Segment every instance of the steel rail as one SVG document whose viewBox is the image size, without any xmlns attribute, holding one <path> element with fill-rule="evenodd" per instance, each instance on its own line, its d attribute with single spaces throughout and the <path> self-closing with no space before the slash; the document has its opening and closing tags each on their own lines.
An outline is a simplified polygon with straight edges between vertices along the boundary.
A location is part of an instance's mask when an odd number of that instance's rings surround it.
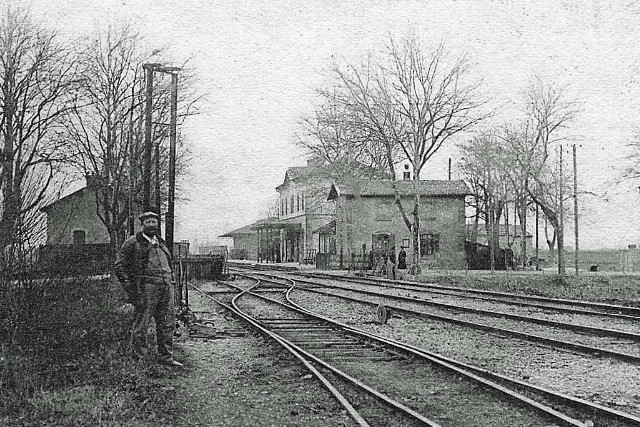
<svg viewBox="0 0 640 427">
<path fill-rule="evenodd" d="M 287 292 L 287 299 L 288 303 L 320 319 L 350 331 L 366 338 L 377 340 L 382 340 L 400 348 L 409 351 L 414 354 L 424 355 L 434 359 L 441 360 L 443 363 L 482 375 L 485 375 L 498 380 L 506 382 L 512 385 L 521 387 L 531 392 L 536 392 L 555 400 L 571 406 L 578 406 L 584 409 L 588 409 L 605 416 L 627 423 L 633 423 L 633 425 L 640 425 L 640 417 L 610 408 L 594 403 L 522 381 L 500 374 L 443 356 L 412 345 L 388 338 L 379 336 L 342 323 L 309 310 L 297 304 L 290 299 L 291 293 L 295 287 L 295 283 Z"/>
<path fill-rule="evenodd" d="M 291 301 L 289 297 L 290 293 L 295 287 L 295 281 L 291 279 L 285 279 L 293 282 L 292 286 L 288 289 L 285 296 L 287 300 L 286 304 L 253 292 L 249 292 L 255 296 L 303 313 L 327 323 L 335 325 L 341 328 L 371 340 L 391 347 L 398 350 L 402 350 L 420 358 L 427 360 L 433 364 L 439 366 L 483 385 L 491 389 L 499 392 L 511 399 L 519 402 L 534 408 L 548 416 L 567 425 L 580 427 L 584 427 L 584 423 L 563 413 L 494 382 L 438 358 L 430 356 L 426 353 L 412 350 L 398 342 L 379 336 L 365 332 L 341 323 L 308 310 Z"/>
<path fill-rule="evenodd" d="M 311 277 L 331 279 L 337 277 L 348 281 L 364 283 L 363 280 L 381 283 L 396 283 L 420 287 L 471 293 L 473 294 L 494 295 L 509 298 L 517 298 L 527 300 L 587 307 L 617 312 L 618 313 L 601 313 L 604 314 L 613 314 L 626 313 L 634 319 L 640 317 L 640 307 L 627 306 L 569 299 L 553 298 L 539 296 L 478 289 L 455 287 L 436 284 L 402 280 L 393 280 L 369 277 L 365 279 L 337 274 L 326 274 L 294 271 L 289 272 L 293 274 Z"/>
<path fill-rule="evenodd" d="M 608 317 L 624 320 L 640 321 L 640 308 L 584 301 L 552 298 L 511 293 L 446 286 L 437 284 L 386 279 L 373 277 L 357 278 L 350 276 L 295 271 L 282 269 L 281 272 L 297 276 L 309 277 L 318 279 L 339 280 L 368 285 L 382 286 L 395 285 L 394 289 L 410 290 L 442 295 L 448 295 L 463 298 L 493 301 L 524 307 L 532 307 L 569 313 Z M 578 305 L 605 310 L 609 310 L 633 312 L 638 314 L 624 314 L 570 307 L 566 305 Z M 531 300 L 549 303 L 543 304 L 519 301 L 518 299 Z M 548 304 L 564 304 L 564 306 L 556 306 Z M 233 265 L 237 269 L 242 270 L 241 266 Z"/>
<path fill-rule="evenodd" d="M 237 300 L 246 294 L 250 294 L 255 297 L 259 297 L 286 306 L 280 302 L 276 301 L 253 292 L 259 285 L 259 283 L 252 287 L 244 290 L 234 297 L 232 301 L 232 305 L 238 313 L 243 314 L 248 319 L 252 319 L 252 324 L 259 325 L 273 338 L 289 349 L 293 349 L 295 354 L 299 355 L 299 359 L 309 368 L 311 366 L 303 356 L 313 360 L 349 382 L 371 394 L 385 403 L 410 416 L 428 427 L 442 427 L 441 425 L 384 394 L 361 382 L 315 356 L 309 353 L 284 337 L 266 328 L 263 323 L 247 314 L 243 312 L 237 304 Z M 333 385 L 325 379 L 325 385 L 339 394 Z M 355 411 L 348 401 L 344 399 L 345 403 Z M 321 380 L 325 378 L 316 369 L 317 375 L 321 375 Z M 366 422 L 356 411 L 359 418 Z"/>
<path fill-rule="evenodd" d="M 640 364 L 640 356 L 592 346 L 559 340 L 538 335 L 499 327 L 486 325 L 464 320 L 405 308 L 394 305 L 383 304 L 388 308 L 394 311 L 418 317 L 426 317 L 437 320 L 492 332 L 496 332 L 520 338 L 552 345 L 555 348 L 563 348 L 572 350 L 591 355 L 604 355 L 626 361 Z M 340 298 L 355 302 L 376 306 L 377 302 L 368 301 L 316 289 L 304 288 L 300 287 L 299 290 L 317 293 Z"/>
<path fill-rule="evenodd" d="M 612 329 L 594 327 L 583 325 L 566 323 L 534 317 L 476 308 L 460 306 L 452 304 L 430 301 L 423 299 L 418 299 L 397 295 L 390 295 L 385 293 L 368 290 L 355 289 L 340 285 L 332 284 L 320 284 L 324 287 L 341 289 L 346 291 L 390 299 L 437 307 L 449 310 L 455 310 L 470 313 L 521 321 L 575 331 L 586 332 L 603 336 L 610 336 L 628 339 L 640 342 L 640 334 Z M 317 285 L 320 283 L 302 280 L 298 282 L 301 282 Z"/>
<path fill-rule="evenodd" d="M 236 304 L 237 299 L 244 294 L 249 293 L 255 296 L 259 296 L 251 291 L 260 284 L 260 279 L 252 278 L 258 281 L 257 284 L 247 289 L 237 288 L 241 291 L 232 299 L 232 305 L 230 306 L 218 300 L 191 284 L 190 286 L 205 296 L 216 302 L 247 322 L 262 333 L 268 336 L 277 342 L 293 355 L 310 371 L 314 374 L 348 412 L 351 417 L 362 427 L 370 427 L 369 423 L 362 416 L 325 376 L 316 369 L 307 359 L 311 359 L 346 380 L 386 403 L 410 415 L 428 427 L 442 427 L 442 426 L 383 394 L 351 377 L 306 351 L 265 327 L 262 323 L 243 312 Z"/>
<path fill-rule="evenodd" d="M 420 284 L 412 282 L 413 284 L 398 285 L 398 283 L 408 283 L 395 280 L 393 289 L 413 291 L 440 295 L 453 296 L 461 298 L 474 299 L 486 301 L 498 302 L 523 307 L 531 307 L 568 313 L 607 317 L 624 320 L 640 321 L 640 315 L 632 315 L 584 309 L 573 307 L 518 301 L 518 299 L 522 297 L 518 294 L 499 293 L 497 297 L 473 294 L 469 295 L 468 289 L 462 288 L 447 287 L 434 284 Z M 357 279 L 354 278 L 346 279 L 341 275 L 342 280 L 361 284 L 384 287 L 388 286 L 390 282 L 373 278 Z M 298 273 L 303 276 L 321 279 L 332 280 L 330 276 L 317 274 L 313 275 L 306 273 Z M 551 300 L 549 304 L 562 304 Z"/>
<path fill-rule="evenodd" d="M 497 332 L 520 338 L 542 343 L 548 344 L 556 348 L 563 348 L 580 352 L 586 354 L 598 356 L 603 355 L 629 362 L 640 364 L 640 356 L 628 353 L 582 344 L 550 338 L 535 334 L 473 322 L 446 316 L 414 310 L 385 303 L 385 306 L 395 311 L 414 316 L 423 317 L 427 317 L 433 319 L 492 332 Z M 391 296 L 370 291 L 356 290 L 336 285 L 321 284 L 320 287 L 333 287 L 356 293 L 370 294 L 377 297 L 398 299 L 416 304 L 420 303 L 426 305 L 441 304 L 411 298 Z M 347 300 L 376 306 L 378 303 L 316 289 L 299 287 L 299 289 L 340 298 Z M 264 273 L 257 273 L 263 275 L 280 279 L 287 279 L 280 276 Z M 300 282 L 316 284 L 316 283 L 303 280 Z M 607 335 L 600 334 L 602 337 Z"/>
<path fill-rule="evenodd" d="M 266 328 L 238 309 L 233 303 L 239 295 L 244 294 L 248 290 L 243 290 L 232 299 L 232 305 L 230 306 L 214 298 L 194 285 L 190 284 L 190 286 L 203 295 L 221 305 L 262 333 L 268 336 L 277 342 L 302 363 L 327 389 L 345 409 L 358 425 L 362 427 L 371 427 L 368 423 L 348 401 L 329 381 L 297 351 L 289 345 L 286 341 L 282 340 L 279 336 Z M 259 282 L 249 289 L 256 287 L 260 284 L 260 279 L 253 278 Z"/>
</svg>

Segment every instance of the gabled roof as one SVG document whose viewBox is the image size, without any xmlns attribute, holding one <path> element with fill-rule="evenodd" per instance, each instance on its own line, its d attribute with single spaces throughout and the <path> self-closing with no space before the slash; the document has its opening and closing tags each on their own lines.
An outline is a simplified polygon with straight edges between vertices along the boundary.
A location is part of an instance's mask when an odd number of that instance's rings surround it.
<svg viewBox="0 0 640 427">
<path fill-rule="evenodd" d="M 414 185 L 417 185 L 418 194 L 425 196 L 464 196 L 472 194 L 466 183 L 461 180 L 421 180 L 416 182 L 412 181 L 388 180 L 359 180 L 352 184 L 342 183 L 333 183 L 327 200 L 333 200 L 340 196 L 354 197 L 357 192 L 362 197 L 391 196 L 395 195 L 394 186 L 398 189 L 400 196 L 414 196 Z"/>
<path fill-rule="evenodd" d="M 88 191 L 96 191 L 96 186 L 85 186 L 71 193 L 44 206 L 40 208 L 40 211 L 46 213 L 50 210 L 56 205 L 74 198 L 81 197 Z M 143 205 L 142 201 L 138 197 L 134 197 L 133 202 L 141 206 Z M 126 194 L 121 193 L 122 200 L 127 198 Z"/>
<path fill-rule="evenodd" d="M 53 206 L 70 199 L 75 198 L 83 194 L 88 188 L 89 187 L 83 187 L 65 196 L 46 205 L 40 208 L 40 211 L 47 213 Z"/>
<path fill-rule="evenodd" d="M 347 167 L 347 163 L 339 160 L 334 163 L 333 166 L 316 159 L 317 160 L 310 160 L 308 166 L 291 167 L 287 169 L 283 183 L 276 187 L 276 190 L 279 191 L 291 181 L 303 181 L 310 178 L 331 180 L 329 179 L 337 179 L 339 175 L 336 171 L 336 166 L 338 169 Z M 389 172 L 370 167 L 356 161 L 351 161 L 348 165 L 349 170 L 356 171 L 362 176 L 381 178 L 390 178 Z"/>
<path fill-rule="evenodd" d="M 310 178 L 323 178 L 327 179 L 331 178 L 335 178 L 334 173 L 325 166 L 319 165 L 311 165 L 309 166 L 291 167 L 287 169 L 283 183 L 277 186 L 275 190 L 279 191 L 291 181 L 303 181 Z"/>
</svg>

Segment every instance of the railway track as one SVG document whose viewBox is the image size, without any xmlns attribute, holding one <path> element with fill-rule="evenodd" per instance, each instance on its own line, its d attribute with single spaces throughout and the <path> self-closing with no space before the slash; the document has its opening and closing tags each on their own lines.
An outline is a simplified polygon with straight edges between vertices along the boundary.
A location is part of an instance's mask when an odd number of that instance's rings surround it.
<svg viewBox="0 0 640 427">
<path fill-rule="evenodd" d="M 631 332 L 542 319 L 532 316 L 526 316 L 433 301 L 415 296 L 404 296 L 391 292 L 398 291 L 397 287 L 375 291 L 332 283 L 313 281 L 306 278 L 296 278 L 298 284 L 307 285 L 298 287 L 312 292 L 343 298 L 351 301 L 374 305 L 383 304 L 394 312 L 417 317 L 434 319 L 490 332 L 498 333 L 531 341 L 554 347 L 599 357 L 604 356 L 640 365 L 640 334 Z M 535 328 L 528 324 L 541 325 L 543 328 Z M 429 307 L 430 311 L 425 311 L 422 307 Z M 376 282 L 374 286 L 385 286 Z M 402 292 L 407 290 L 403 287 L 399 287 Z M 355 279 L 361 285 L 363 281 Z M 487 317 L 494 319 L 488 322 Z"/>
<path fill-rule="evenodd" d="M 386 286 L 392 286 L 399 289 L 426 291 L 436 294 L 453 295 L 481 300 L 500 301 L 511 304 L 526 307 L 549 309 L 556 308 L 569 313 L 588 314 L 593 315 L 597 314 L 616 319 L 623 319 L 638 320 L 640 316 L 640 307 L 636 306 L 619 305 L 577 300 L 552 298 L 530 295 L 448 286 L 438 284 L 406 281 L 402 280 L 392 280 L 370 276 L 365 278 L 338 274 L 326 274 L 315 272 L 304 272 L 288 269 L 283 271 L 288 271 L 300 276 L 327 279 L 339 280 L 347 282 L 366 284 L 380 284 Z"/>
<path fill-rule="evenodd" d="M 404 414 L 413 423 L 420 425 L 437 425 L 440 421 L 447 425 L 478 425 L 478 415 L 488 412 L 505 420 L 505 424 L 495 424 L 495 419 L 488 419 L 486 425 L 546 425 L 551 420 L 559 425 L 584 425 L 580 420 L 586 413 L 602 425 L 636 425 L 640 420 L 629 415 L 517 381 L 404 344 L 369 334 L 311 313 L 295 305 L 289 298 L 293 283 L 283 279 L 275 279 L 266 287 L 263 279 L 255 278 L 257 285 L 249 289 L 221 290 L 209 294 L 221 298 L 249 322 L 253 322 L 288 349 L 292 349 L 323 375 L 325 380 L 338 377 L 338 382 L 349 382 L 351 388 L 364 386 L 363 381 L 354 378 L 364 378 L 377 389 L 393 392 L 401 397 L 386 400 L 385 406 L 395 408 L 395 417 L 408 400 L 411 406 L 435 415 L 435 421 L 426 416 L 422 419 Z M 437 405 L 439 401 L 452 401 L 465 401 L 474 408 L 467 408 L 466 414 L 473 414 L 474 422 L 454 418 L 463 416 L 459 410 L 449 414 Z M 424 390 L 415 401 L 406 395 L 407 390 Z M 480 388 L 489 402 L 478 403 L 476 398 Z M 380 400 L 386 394 L 369 389 L 368 393 Z M 365 410 L 375 421 L 380 418 L 380 414 Z M 393 374 L 403 379 L 402 385 L 398 385 L 397 378 L 382 373 Z M 504 400 L 506 396 L 512 403 L 508 406 Z M 449 388 L 449 396 L 442 391 Z M 459 399 L 463 394 L 469 399 Z M 436 391 L 436 397 L 428 393 Z"/>
</svg>

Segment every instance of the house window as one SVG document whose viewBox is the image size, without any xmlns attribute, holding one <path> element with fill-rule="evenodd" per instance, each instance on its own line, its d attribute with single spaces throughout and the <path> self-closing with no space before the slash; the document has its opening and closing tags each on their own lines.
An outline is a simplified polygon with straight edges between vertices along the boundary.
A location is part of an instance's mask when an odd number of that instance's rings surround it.
<svg viewBox="0 0 640 427">
<path fill-rule="evenodd" d="M 74 245 L 84 245 L 86 240 L 86 234 L 84 230 L 74 230 L 73 233 L 73 239 Z"/>
<path fill-rule="evenodd" d="M 281 201 L 280 212 L 281 216 L 285 215 L 285 199 L 281 199 Z"/>
<path fill-rule="evenodd" d="M 296 200 L 297 206 L 296 204 L 297 208 L 296 211 L 300 211 L 300 195 L 296 195 Z"/>
<path fill-rule="evenodd" d="M 304 198 L 304 194 L 301 194 L 301 206 L 303 211 L 305 208 L 304 201 L 305 203 Z"/>
<path fill-rule="evenodd" d="M 441 235 L 432 233 L 423 233 L 420 238 L 421 252 L 422 256 L 427 256 L 432 255 L 440 251 L 440 244 L 439 242 L 440 236 Z"/>
<path fill-rule="evenodd" d="M 293 213 L 294 211 L 294 195 L 291 195 L 290 198 L 290 212 Z"/>
</svg>

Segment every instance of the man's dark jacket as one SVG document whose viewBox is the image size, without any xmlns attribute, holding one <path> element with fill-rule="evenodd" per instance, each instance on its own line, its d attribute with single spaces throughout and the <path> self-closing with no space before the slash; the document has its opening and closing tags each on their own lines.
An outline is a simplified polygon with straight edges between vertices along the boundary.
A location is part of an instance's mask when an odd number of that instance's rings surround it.
<svg viewBox="0 0 640 427">
<path fill-rule="evenodd" d="M 151 248 L 151 243 L 144 237 L 142 232 L 139 232 L 125 241 L 117 255 L 115 265 L 115 272 L 117 277 L 124 289 L 127 295 L 127 302 L 137 305 L 140 301 L 140 297 L 142 276 L 149 260 L 149 251 Z M 171 265 L 171 256 L 169 251 L 165 245 L 164 240 L 158 237 L 159 246 L 166 254 L 169 261 L 169 265 Z"/>
</svg>

